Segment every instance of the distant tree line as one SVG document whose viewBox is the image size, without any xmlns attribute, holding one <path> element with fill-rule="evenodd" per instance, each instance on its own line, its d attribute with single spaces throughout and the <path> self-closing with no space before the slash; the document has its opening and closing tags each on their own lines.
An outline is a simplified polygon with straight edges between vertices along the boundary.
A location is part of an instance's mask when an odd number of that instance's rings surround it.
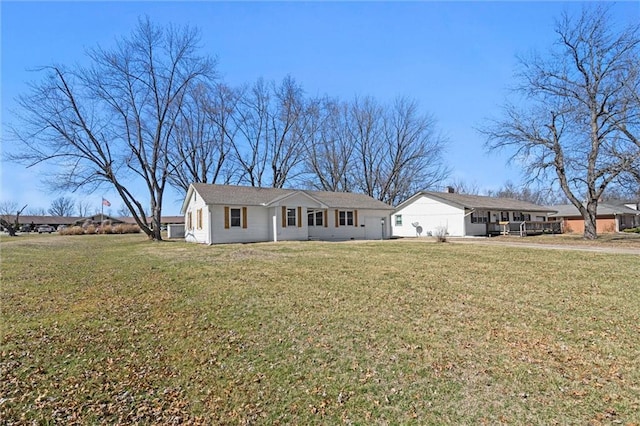
<svg viewBox="0 0 640 426">
<path fill-rule="evenodd" d="M 481 195 L 499 198 L 506 198 L 524 201 L 543 206 L 548 206 L 568 203 L 568 200 L 561 190 L 548 187 L 545 188 L 526 184 L 522 185 L 515 184 L 511 181 L 507 181 L 497 189 L 482 189 L 476 182 L 468 182 L 458 179 L 449 182 L 448 187 L 452 189 L 455 193 L 475 195 Z M 616 193 L 617 197 L 622 194 Z"/>
<path fill-rule="evenodd" d="M 278 83 L 259 80 L 252 84 L 234 88 L 222 83 L 207 86 L 199 85 L 189 91 L 172 135 L 171 156 L 176 168 L 169 178 L 172 185 L 185 192 L 191 182 L 239 184 L 261 187 L 300 187 L 331 191 L 350 191 L 364 193 L 389 204 L 397 203 L 419 189 L 430 187 L 442 181 L 449 173 L 443 158 L 447 140 L 438 132 L 434 117 L 421 112 L 415 99 L 399 98 L 389 105 L 381 104 L 372 97 L 358 98 L 348 101 L 326 97 L 306 97 L 302 87 L 290 75 Z"/>
</svg>

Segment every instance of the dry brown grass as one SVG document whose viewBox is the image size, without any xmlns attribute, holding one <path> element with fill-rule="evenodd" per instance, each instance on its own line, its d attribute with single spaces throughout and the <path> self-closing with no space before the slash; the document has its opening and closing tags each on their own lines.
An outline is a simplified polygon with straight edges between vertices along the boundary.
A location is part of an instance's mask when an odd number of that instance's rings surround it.
<svg viewBox="0 0 640 426">
<path fill-rule="evenodd" d="M 404 242 L 325 243 L 319 242 L 206 246 L 178 242 L 150 243 L 142 235 L 66 237 L 48 236 L 0 240 L 2 255 L 2 355 L 0 416 L 6 424 L 48 423 L 337 424 L 637 424 L 640 420 L 640 371 L 636 364 L 640 356 L 640 263 L 635 256 L 471 245 Z"/>
<path fill-rule="evenodd" d="M 492 237 L 499 241 L 505 241 L 514 242 L 557 245 L 585 246 L 590 247 L 605 247 L 640 248 L 640 234 L 628 233 L 611 233 L 607 234 L 600 234 L 596 240 L 590 240 L 584 239 L 581 235 L 569 234 L 544 235 L 523 237 L 515 236 L 502 236 Z"/>
</svg>

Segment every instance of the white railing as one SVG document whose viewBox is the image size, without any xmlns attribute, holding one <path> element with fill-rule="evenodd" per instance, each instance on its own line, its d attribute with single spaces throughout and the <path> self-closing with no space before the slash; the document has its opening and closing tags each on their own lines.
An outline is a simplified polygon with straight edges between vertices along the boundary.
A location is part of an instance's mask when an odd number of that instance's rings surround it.
<svg viewBox="0 0 640 426">
<path fill-rule="evenodd" d="M 546 222 L 538 221 L 518 221 L 516 222 L 492 222 L 487 224 L 487 233 L 491 235 L 499 234 L 502 235 L 516 234 L 522 236 L 533 234 L 555 233 L 562 233 L 562 221 L 550 221 Z"/>
</svg>

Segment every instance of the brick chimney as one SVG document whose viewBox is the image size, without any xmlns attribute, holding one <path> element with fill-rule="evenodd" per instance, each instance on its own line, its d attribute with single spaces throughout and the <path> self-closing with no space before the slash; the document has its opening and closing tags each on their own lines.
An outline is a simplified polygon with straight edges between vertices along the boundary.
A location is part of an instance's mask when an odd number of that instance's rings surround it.
<svg viewBox="0 0 640 426">
<path fill-rule="evenodd" d="M 451 194 L 455 193 L 455 188 L 451 186 L 447 186 L 446 188 L 446 192 Z"/>
</svg>

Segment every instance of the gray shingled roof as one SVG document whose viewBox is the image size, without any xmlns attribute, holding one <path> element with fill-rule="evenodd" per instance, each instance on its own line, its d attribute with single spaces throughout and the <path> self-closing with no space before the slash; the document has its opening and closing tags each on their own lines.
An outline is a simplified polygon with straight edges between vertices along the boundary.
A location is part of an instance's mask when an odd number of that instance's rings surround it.
<svg viewBox="0 0 640 426">
<path fill-rule="evenodd" d="M 607 215 L 628 214 L 639 215 L 640 211 L 629 208 L 625 206 L 622 206 L 605 203 L 599 203 L 597 207 L 597 215 Z M 556 205 L 551 207 L 558 212 L 551 215 L 553 217 L 574 217 L 581 216 L 578 209 L 572 204 L 567 204 L 563 205 Z"/>
<path fill-rule="evenodd" d="M 548 213 L 555 212 L 555 209 L 538 205 L 528 202 L 514 199 L 453 193 L 441 192 L 423 191 L 418 194 L 420 194 L 451 204 L 461 207 L 472 209 L 494 210 L 507 211 L 542 212 Z"/>
<path fill-rule="evenodd" d="M 71 224 L 81 217 L 69 216 L 70 217 L 55 216 L 31 215 L 19 215 L 19 223 L 24 224 L 28 224 L 32 223 L 37 224 L 53 224 L 57 225 L 64 224 L 66 225 Z M 13 223 L 15 219 L 15 215 L 2 215 L 7 216 L 10 223 Z"/>
<path fill-rule="evenodd" d="M 303 193 L 332 208 L 384 209 L 392 210 L 391 206 L 364 194 L 353 193 L 303 190 L 274 188 L 263 188 L 242 186 L 222 185 L 197 183 L 192 185 L 207 204 L 227 204 L 253 206 L 269 204 L 278 199 L 297 193 Z"/>
</svg>

